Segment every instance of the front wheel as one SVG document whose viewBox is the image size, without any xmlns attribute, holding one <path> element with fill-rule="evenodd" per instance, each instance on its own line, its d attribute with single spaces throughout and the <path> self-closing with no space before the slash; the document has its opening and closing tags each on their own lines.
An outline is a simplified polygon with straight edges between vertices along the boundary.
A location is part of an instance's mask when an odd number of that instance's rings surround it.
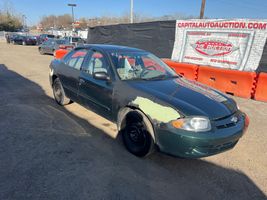
<svg viewBox="0 0 267 200">
<path fill-rule="evenodd" d="M 60 78 L 56 78 L 53 83 L 53 93 L 55 100 L 58 104 L 63 106 L 68 104 L 72 101 L 70 99 L 66 97 L 63 87 L 59 79 Z"/>
<path fill-rule="evenodd" d="M 125 127 L 122 131 L 122 136 L 124 144 L 129 152 L 139 157 L 143 157 L 148 155 L 153 152 L 154 148 L 154 141 L 147 129 L 147 128 L 141 116 L 135 115 L 131 115 L 127 117 L 126 121 L 126 125 Z"/>
<path fill-rule="evenodd" d="M 39 51 L 39 53 L 42 55 L 44 55 L 44 52 L 40 46 Z"/>
</svg>

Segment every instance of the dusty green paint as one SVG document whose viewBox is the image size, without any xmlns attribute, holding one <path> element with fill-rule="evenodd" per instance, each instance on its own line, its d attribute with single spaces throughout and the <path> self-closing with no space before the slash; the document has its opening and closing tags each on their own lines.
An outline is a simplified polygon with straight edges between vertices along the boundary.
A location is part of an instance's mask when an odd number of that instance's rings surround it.
<svg viewBox="0 0 267 200">
<path fill-rule="evenodd" d="M 150 116 L 153 119 L 162 122 L 167 123 L 178 118 L 180 118 L 180 114 L 174 109 L 170 107 L 164 106 L 163 106 L 148 99 L 142 97 L 138 97 L 131 103 L 133 103 L 139 106 L 139 107 L 145 114 Z"/>
</svg>

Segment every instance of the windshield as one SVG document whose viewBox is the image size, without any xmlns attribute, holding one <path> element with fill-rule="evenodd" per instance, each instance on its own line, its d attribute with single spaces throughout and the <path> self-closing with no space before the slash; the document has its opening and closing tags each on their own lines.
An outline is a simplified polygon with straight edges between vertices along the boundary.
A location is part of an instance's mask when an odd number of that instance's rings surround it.
<svg viewBox="0 0 267 200">
<path fill-rule="evenodd" d="M 145 80 L 154 80 L 172 78 L 178 77 L 178 75 L 162 61 L 157 57 L 150 53 L 146 52 L 111 52 L 110 55 L 117 72 L 121 80 L 134 80 L 138 79 Z"/>
</svg>

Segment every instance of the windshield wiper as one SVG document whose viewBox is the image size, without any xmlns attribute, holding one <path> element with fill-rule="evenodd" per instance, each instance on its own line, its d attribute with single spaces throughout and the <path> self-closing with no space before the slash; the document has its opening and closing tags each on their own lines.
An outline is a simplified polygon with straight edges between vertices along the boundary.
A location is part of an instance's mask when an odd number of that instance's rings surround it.
<svg viewBox="0 0 267 200">
<path fill-rule="evenodd" d="M 161 74 L 161 75 L 153 77 L 148 78 L 144 78 L 144 80 L 160 80 L 172 78 L 179 78 L 182 76 L 178 75 L 174 75 L 170 76 L 165 74 Z"/>
<path fill-rule="evenodd" d="M 153 77 L 148 78 L 134 77 L 130 79 L 125 79 L 128 80 L 142 80 L 146 81 L 153 80 L 162 80 L 172 78 L 179 78 L 182 76 L 178 75 L 174 75 L 170 76 L 165 74 L 161 74 L 161 75 Z"/>
<path fill-rule="evenodd" d="M 169 76 L 165 74 L 161 74 L 161 75 L 153 77 L 147 78 L 142 78 L 145 80 L 159 80 L 157 79 L 162 80 L 168 78 Z"/>
<path fill-rule="evenodd" d="M 174 75 L 170 76 L 170 78 L 181 78 L 183 76 L 179 75 Z"/>
</svg>

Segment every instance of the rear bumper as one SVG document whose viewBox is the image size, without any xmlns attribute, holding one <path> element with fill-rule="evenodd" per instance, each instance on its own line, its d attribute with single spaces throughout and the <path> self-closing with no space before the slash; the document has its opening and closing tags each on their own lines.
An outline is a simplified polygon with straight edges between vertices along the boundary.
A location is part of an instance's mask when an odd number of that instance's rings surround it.
<svg viewBox="0 0 267 200">
<path fill-rule="evenodd" d="M 240 117 L 238 122 L 234 126 L 226 128 L 220 129 L 213 127 L 211 131 L 207 132 L 203 132 L 197 133 L 174 128 L 170 125 L 166 125 L 166 128 L 161 128 L 156 131 L 157 139 L 157 144 L 162 152 L 176 156 L 188 158 L 197 158 L 204 157 L 216 154 L 232 149 L 237 143 L 244 133 L 246 129 L 246 115 L 242 114 Z"/>
</svg>

